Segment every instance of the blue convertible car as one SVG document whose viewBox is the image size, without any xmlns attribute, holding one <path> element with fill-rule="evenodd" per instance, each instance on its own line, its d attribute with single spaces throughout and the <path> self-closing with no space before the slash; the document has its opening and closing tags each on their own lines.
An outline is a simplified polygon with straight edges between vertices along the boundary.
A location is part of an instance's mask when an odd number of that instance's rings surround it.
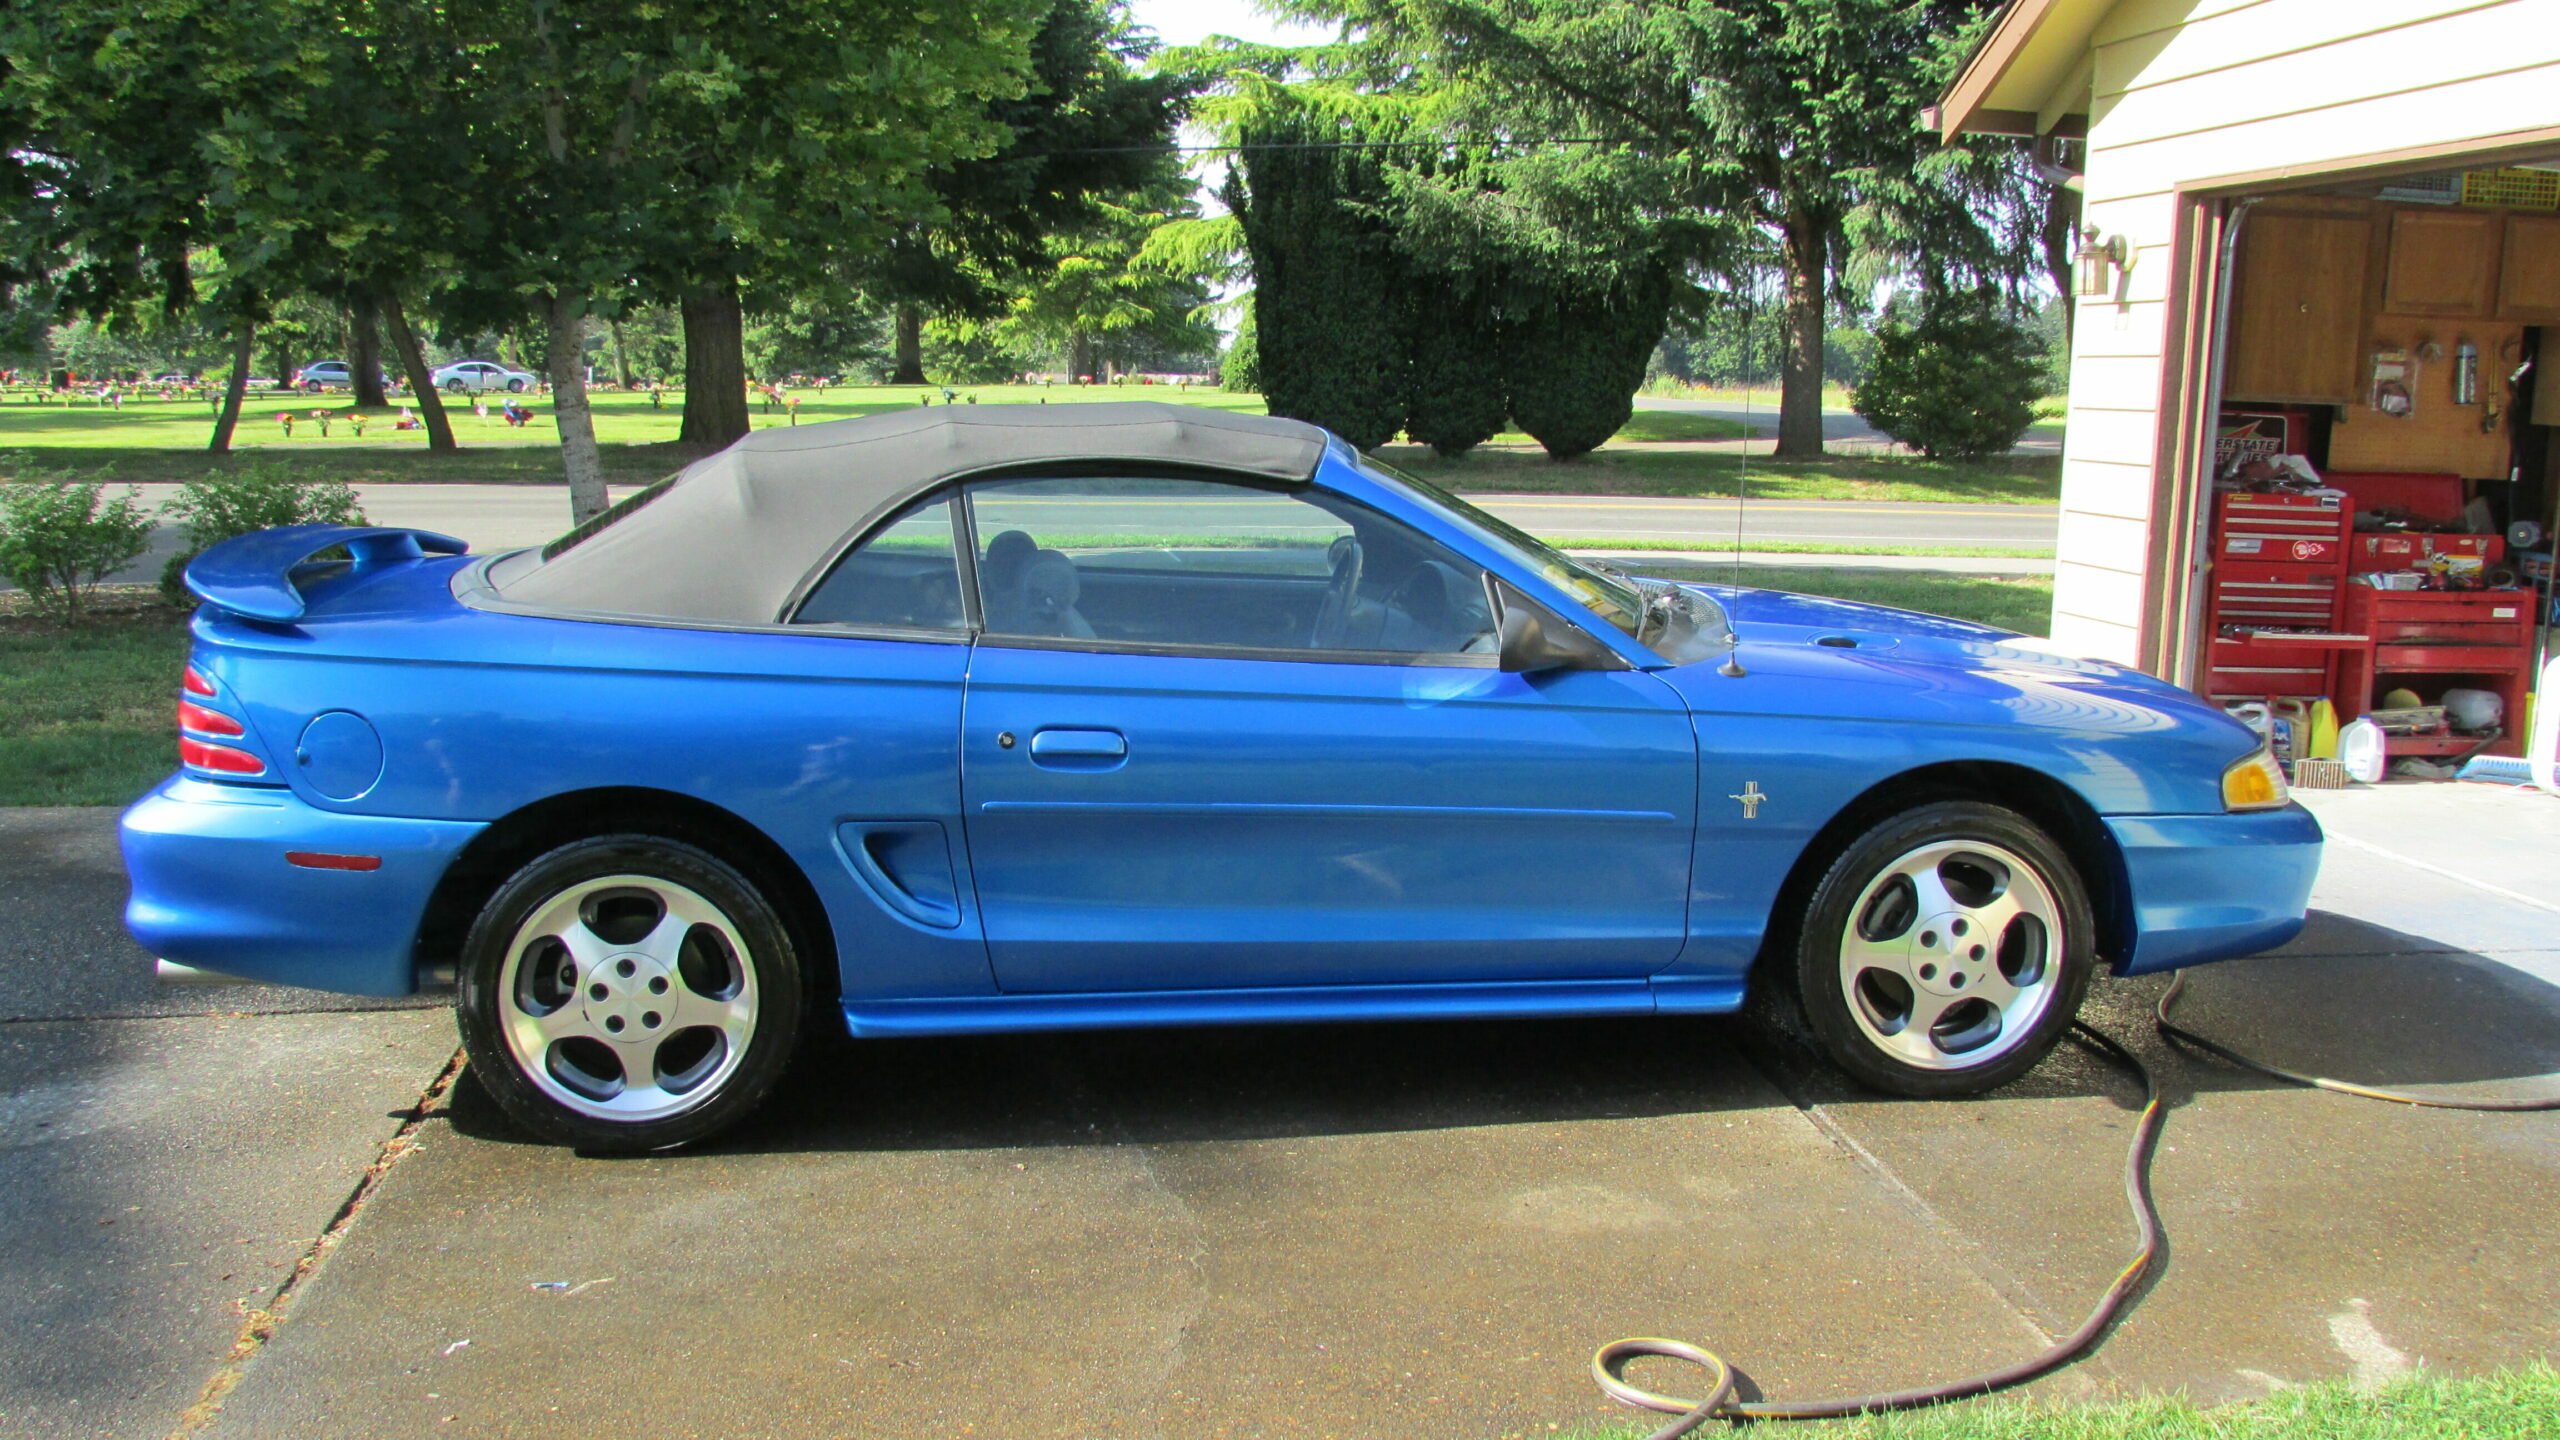
<svg viewBox="0 0 2560 1440">
<path fill-rule="evenodd" d="M 1970 1094 L 2018 1077 L 2057 1040 L 2099 966 L 2134 974 L 2262 950 L 2299 928 L 2322 837 L 2253 733 L 2181 691 L 2128 670 L 2035 654 L 1990 628 L 1862 605 L 1649 580 L 1575 560 L 1305 424 L 1166 405 L 1105 404 L 931 410 L 761 432 L 535 550 L 467 558 L 459 541 L 412 530 L 301 526 L 229 541 L 189 567 L 200 609 L 180 704 L 182 769 L 124 817 L 132 932 L 169 962 L 272 982 L 383 996 L 454 984 L 468 1057 L 494 1096 L 540 1135 L 598 1149 L 678 1145 L 736 1121 L 776 1084 L 808 1017 L 835 1006 L 856 1037 L 1222 1022 L 1726 1012 L 1754 997 L 1863 1082 L 1907 1096 Z"/>
</svg>

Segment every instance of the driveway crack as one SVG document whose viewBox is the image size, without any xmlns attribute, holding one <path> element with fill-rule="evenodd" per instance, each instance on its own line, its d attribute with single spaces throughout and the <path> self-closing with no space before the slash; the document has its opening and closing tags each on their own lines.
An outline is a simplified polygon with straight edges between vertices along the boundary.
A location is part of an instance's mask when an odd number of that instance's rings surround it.
<svg viewBox="0 0 2560 1440">
<path fill-rule="evenodd" d="M 248 1310 L 230 1351 L 207 1379 L 194 1403 L 181 1414 L 167 1440 L 188 1440 L 211 1424 L 251 1363 L 274 1338 L 290 1314 L 295 1299 L 346 1235 L 392 1169 L 418 1147 L 414 1134 L 432 1118 L 464 1068 L 464 1052 L 457 1048 L 363 1171 L 333 1217 L 297 1260 L 288 1277 L 264 1306 Z"/>
</svg>

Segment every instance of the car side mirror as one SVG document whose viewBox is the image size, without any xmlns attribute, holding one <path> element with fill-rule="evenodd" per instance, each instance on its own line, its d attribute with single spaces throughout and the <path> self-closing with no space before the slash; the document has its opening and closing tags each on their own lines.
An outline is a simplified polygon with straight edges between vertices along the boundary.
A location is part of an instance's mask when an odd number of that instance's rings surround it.
<svg viewBox="0 0 2560 1440">
<path fill-rule="evenodd" d="M 1488 573 L 1487 582 L 1499 620 L 1499 667 L 1502 671 L 1526 674 L 1557 670 L 1619 670 L 1631 668 L 1621 656 L 1579 627 L 1559 617 L 1509 583 Z"/>
</svg>

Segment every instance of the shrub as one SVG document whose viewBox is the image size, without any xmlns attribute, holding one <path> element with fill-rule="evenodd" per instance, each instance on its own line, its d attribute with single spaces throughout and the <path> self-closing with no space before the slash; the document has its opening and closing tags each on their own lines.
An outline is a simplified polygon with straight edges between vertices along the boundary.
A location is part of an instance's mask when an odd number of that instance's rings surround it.
<svg viewBox="0 0 2560 1440">
<path fill-rule="evenodd" d="M 1589 294 L 1549 290 L 1516 311 L 1509 325 L 1505 355 L 1510 417 L 1557 461 L 1574 459 L 1605 443 L 1625 425 L 1633 413 L 1633 399 L 1667 324 L 1668 302 L 1657 285 L 1633 294 Z"/>
<path fill-rule="evenodd" d="M 1442 458 L 1455 458 L 1502 431 L 1506 417 L 1499 316 L 1490 283 L 1471 277 L 1419 276 L 1409 295 L 1408 323 L 1411 347 L 1410 398 L 1405 430 L 1411 440 L 1431 446 Z"/>
<path fill-rule="evenodd" d="M 1218 384 L 1221 389 L 1232 392 L 1257 393 L 1262 389 L 1254 313 L 1247 307 L 1233 339 L 1218 361 Z"/>
<path fill-rule="evenodd" d="M 186 546 L 165 565 L 159 584 L 162 594 L 172 605 L 191 603 L 184 582 L 185 566 L 204 550 L 223 541 L 263 529 L 307 523 L 362 525 L 366 520 L 354 489 L 342 481 L 300 481 L 288 465 L 254 462 L 228 474 L 213 472 L 188 483 L 162 508 L 186 528 Z"/>
<path fill-rule="evenodd" d="M 60 472 L 24 471 L 0 485 L 0 571 L 23 592 L 31 609 L 42 618 L 76 624 L 97 584 L 148 551 L 154 521 L 131 486 L 121 497 L 105 499 L 101 480 L 75 480 Z"/>
<path fill-rule="evenodd" d="M 1873 357 L 1853 397 L 1854 410 L 1879 430 L 1931 458 L 1976 458 L 2008 452 L 2029 427 L 2048 382 L 2046 348 L 2042 341 L 2002 313 L 1989 292 L 1940 292 L 1929 297 L 1917 324 L 1886 323 L 1877 333 Z"/>
</svg>

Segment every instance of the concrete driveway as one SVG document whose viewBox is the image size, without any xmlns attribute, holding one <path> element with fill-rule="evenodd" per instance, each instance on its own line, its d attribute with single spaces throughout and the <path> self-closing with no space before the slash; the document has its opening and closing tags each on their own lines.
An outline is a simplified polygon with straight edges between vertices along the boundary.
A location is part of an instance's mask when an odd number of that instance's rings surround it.
<svg viewBox="0 0 2560 1440">
<path fill-rule="evenodd" d="M 104 810 L 0 813 L 0 1192 L 18 1219 L 6 1262 L 23 1321 L 0 1337 L 0 1435 L 900 1435 L 1403 1434 L 1485 1440 L 1609 1418 L 1583 1374 L 1592 1347 L 1623 1334 L 1685 1335 L 1724 1351 L 1766 1392 L 1791 1396 L 1902 1386 L 2014 1359 L 2070 1328 L 2131 1246 L 2116 1177 L 2137 1091 L 2075 1048 L 1991 1100 L 1937 1105 L 1877 1101 L 1730 1022 L 1698 1020 L 1165 1032 L 831 1045 L 809 1059 L 783 1104 L 713 1148 L 608 1162 L 526 1144 L 468 1078 L 437 1092 L 453 1043 L 445 1015 L 253 990 L 152 995 L 113 917 L 122 894 Z M 2144 981 L 2101 984 L 2089 1014 L 2156 1065 L 2176 1106 L 2156 1175 L 2173 1245 L 2166 1274 L 2099 1354 L 2042 1387 L 2058 1398 L 2180 1388 L 2216 1400 L 2334 1375 L 2380 1379 L 2418 1362 L 2461 1371 L 2560 1355 L 2560 1117 L 2422 1112 L 2269 1085 L 2151 1039 Z M 2311 796 L 2336 838 L 2309 932 L 2279 955 L 2197 971 L 2187 1021 L 2282 1064 L 2390 1083 L 2552 1094 L 2560 1064 L 2559 800 L 2465 786 Z"/>
</svg>

